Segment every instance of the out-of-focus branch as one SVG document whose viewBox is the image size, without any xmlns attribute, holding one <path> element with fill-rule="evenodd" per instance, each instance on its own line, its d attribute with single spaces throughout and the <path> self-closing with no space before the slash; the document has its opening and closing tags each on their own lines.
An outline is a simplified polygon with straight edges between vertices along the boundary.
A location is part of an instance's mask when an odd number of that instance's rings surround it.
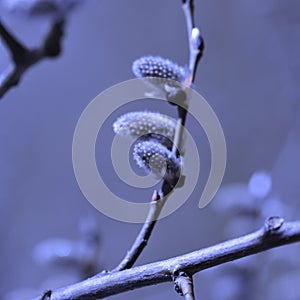
<svg viewBox="0 0 300 300">
<path fill-rule="evenodd" d="M 61 42 L 63 35 L 64 25 L 64 21 L 57 21 L 52 24 L 52 26 L 39 47 L 34 49 L 28 49 L 19 42 L 13 34 L 9 32 L 2 22 L 0 22 L 0 35 L 4 43 L 8 49 L 12 60 L 11 64 L 6 71 L 3 72 L 0 76 L 0 99 L 5 95 L 7 91 L 18 84 L 26 70 L 27 70 L 35 64 L 46 58 L 55 57 L 59 56 L 61 52 Z"/>
<path fill-rule="evenodd" d="M 50 300 L 81 300 L 88 299 L 90 300 L 102 298 L 122 293 L 131 290 L 164 282 L 173 281 L 175 276 L 183 272 L 191 276 L 200 271 L 244 257 L 271 249 L 277 247 L 300 241 L 300 221 L 290 222 L 285 222 L 282 218 L 276 217 L 272 217 L 267 220 L 262 228 L 250 234 L 221 243 L 213 246 L 176 257 L 118 272 L 97 275 L 82 282 L 52 291 Z M 43 296 L 33 299 L 36 300 L 41 300 Z"/>
<path fill-rule="evenodd" d="M 3 40 L 10 52 L 11 57 L 15 64 L 17 64 L 22 61 L 24 56 L 28 51 L 16 38 L 6 29 L 4 25 L 0 22 L 0 34 Z"/>
</svg>

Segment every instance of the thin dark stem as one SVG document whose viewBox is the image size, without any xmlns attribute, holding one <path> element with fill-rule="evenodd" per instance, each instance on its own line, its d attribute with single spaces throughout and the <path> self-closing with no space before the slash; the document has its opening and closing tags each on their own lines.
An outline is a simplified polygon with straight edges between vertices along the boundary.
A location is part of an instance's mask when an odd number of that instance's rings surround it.
<svg viewBox="0 0 300 300">
<path fill-rule="evenodd" d="M 3 41 L 9 50 L 10 52 L 11 57 L 15 64 L 17 64 L 21 62 L 28 51 L 24 45 L 19 41 L 17 39 L 4 25 L 0 20 L 0 35 Z"/>
<path fill-rule="evenodd" d="M 64 21 L 58 21 L 53 23 L 49 31 L 39 47 L 35 49 L 27 49 L 6 29 L 4 25 L 0 22 L 0 35 L 10 52 L 13 61 L 7 69 L 0 76 L 0 100 L 6 93 L 6 92 L 19 83 L 24 73 L 30 68 L 37 63 L 43 59 L 51 57 L 57 57 L 61 52 L 61 42 L 63 35 Z"/>
<path fill-rule="evenodd" d="M 97 275 L 82 282 L 52 291 L 51 300 L 73 300 L 98 299 L 122 293 L 131 290 L 160 283 L 173 281 L 175 276 L 181 272 L 185 272 L 191 276 L 200 271 L 244 257 L 268 250 L 277 247 L 300 241 L 300 221 L 292 222 L 284 222 L 280 217 L 272 217 L 266 221 L 265 226 L 258 230 L 247 235 L 224 242 L 213 246 L 176 257 L 126 270 L 120 272 Z M 41 296 L 33 300 L 41 300 Z"/>
<path fill-rule="evenodd" d="M 165 197 L 161 199 L 157 191 L 154 191 L 151 201 L 150 205 L 150 209 L 147 217 L 145 222 L 130 250 L 129 250 L 124 258 L 116 268 L 110 272 L 115 272 L 120 271 L 131 268 L 134 264 L 146 246 L 150 237 L 157 220 L 164 205 L 167 199 Z"/>
</svg>

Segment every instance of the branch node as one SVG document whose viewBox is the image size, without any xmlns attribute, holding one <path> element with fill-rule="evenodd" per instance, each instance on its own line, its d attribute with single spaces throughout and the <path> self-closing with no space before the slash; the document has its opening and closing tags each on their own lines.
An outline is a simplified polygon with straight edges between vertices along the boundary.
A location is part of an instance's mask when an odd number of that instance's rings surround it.
<svg viewBox="0 0 300 300">
<path fill-rule="evenodd" d="M 178 271 L 178 276 L 175 276 L 175 274 L 174 274 L 175 278 L 174 282 L 175 286 L 175 290 L 179 295 L 184 297 L 184 299 L 194 299 L 194 294 L 193 281 L 192 277 L 187 274 L 186 272 L 182 271 Z"/>
<path fill-rule="evenodd" d="M 280 217 L 276 216 L 273 216 L 269 218 L 265 221 L 264 228 L 265 234 L 270 234 L 277 233 L 284 223 L 284 219 Z"/>
</svg>

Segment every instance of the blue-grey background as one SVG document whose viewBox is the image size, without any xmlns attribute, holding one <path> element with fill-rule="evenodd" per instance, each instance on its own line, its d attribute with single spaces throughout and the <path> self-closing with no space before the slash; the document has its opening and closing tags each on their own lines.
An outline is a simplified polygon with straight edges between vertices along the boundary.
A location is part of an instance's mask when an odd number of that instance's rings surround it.
<svg viewBox="0 0 300 300">
<path fill-rule="evenodd" d="M 131 65 L 134 59 L 150 54 L 167 57 L 182 65 L 187 64 L 188 50 L 185 22 L 179 0 L 125 0 L 98 0 L 89 2 L 73 14 L 69 20 L 63 45 L 64 50 L 59 59 L 43 61 L 28 71 L 17 88 L 8 92 L 0 103 L 0 270 L 1 274 L 0 295 L 22 288 L 45 289 L 46 279 L 69 271 L 39 266 L 32 260 L 32 248 L 42 240 L 51 237 L 77 239 L 79 234 L 78 225 L 81 215 L 91 215 L 96 219 L 101 237 L 100 263 L 102 268 L 110 269 L 117 264 L 129 248 L 139 229 L 139 225 L 122 223 L 108 218 L 95 210 L 80 192 L 73 173 L 71 152 L 73 133 L 80 114 L 89 102 L 100 92 L 116 83 L 132 78 Z M 271 173 L 273 180 L 273 192 L 284 204 L 299 208 L 300 185 L 299 181 L 300 159 L 300 114 L 299 109 L 300 47 L 300 3 L 296 0 L 267 0 L 196 1 L 196 22 L 201 28 L 206 43 L 205 54 L 199 66 L 195 87 L 209 102 L 219 117 L 226 136 L 228 151 L 228 160 L 224 184 L 246 183 L 253 172 L 263 169 Z M 225 238 L 221 229 L 221 222 L 227 224 L 233 220 L 224 213 L 221 220 L 211 205 L 201 210 L 197 208 L 200 191 L 199 187 L 197 193 L 177 212 L 158 223 L 150 242 L 137 264 L 142 264 L 182 254 L 220 241 Z M 48 21 L 26 19 L 7 14 L 1 6 L 1 18 L 18 37 L 29 46 L 37 45 L 48 28 Z M 176 296 L 170 283 L 111 297 L 115 299 L 172 299 Z M 203 154 L 203 171 L 199 186 L 203 186 L 209 168 L 209 150 L 203 131 L 187 121 Z M 110 161 L 101 160 L 101 153 L 110 153 L 109 143 L 114 135 L 109 124 L 104 129 L 102 141 L 97 144 L 97 159 L 109 178 L 111 170 Z M 196 294 L 213 300 L 214 281 L 206 279 L 210 271 L 196 275 Z M 5 48 L 0 43 L 0 69 L 4 70 L 10 61 Z M 153 109 L 175 116 L 174 107 L 164 105 L 161 109 L 155 103 Z M 126 194 L 129 200 L 136 196 L 135 192 L 123 186 L 120 192 Z M 262 299 L 268 298 L 268 287 L 264 285 L 260 291 Z M 119 181 L 110 181 L 110 187 L 120 190 Z M 146 108 L 151 109 L 151 103 L 137 105 L 137 109 Z M 299 210 L 294 209 L 294 218 L 299 218 Z M 123 107 L 114 117 L 128 110 Z M 299 299 L 290 295 L 285 299 Z M 147 190 L 144 197 L 151 197 Z M 70 281 L 77 279 L 70 275 Z M 250 230 L 256 229 L 256 224 Z"/>
</svg>

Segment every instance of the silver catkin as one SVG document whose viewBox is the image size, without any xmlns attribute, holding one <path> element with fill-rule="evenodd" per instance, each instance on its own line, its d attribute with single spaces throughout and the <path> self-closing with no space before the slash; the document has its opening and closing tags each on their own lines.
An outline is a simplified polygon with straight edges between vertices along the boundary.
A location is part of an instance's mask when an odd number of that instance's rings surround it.
<svg viewBox="0 0 300 300">
<path fill-rule="evenodd" d="M 139 78 L 145 78 L 150 85 L 161 90 L 166 91 L 168 90 L 168 87 L 180 88 L 185 79 L 187 75 L 187 70 L 170 60 L 159 56 L 143 56 L 133 62 L 132 69 L 135 76 Z"/>
<path fill-rule="evenodd" d="M 181 162 L 180 158 L 178 158 L 170 151 L 164 146 L 156 141 L 152 140 L 150 141 L 145 141 L 139 142 L 134 146 L 133 153 L 133 157 L 138 166 L 142 168 L 148 172 L 152 171 L 155 175 L 159 177 L 163 176 L 165 178 L 173 178 L 177 176 L 180 169 Z"/>
<path fill-rule="evenodd" d="M 174 138 L 176 127 L 176 120 L 169 116 L 157 112 L 141 111 L 137 112 L 131 112 L 123 115 L 116 120 L 113 125 L 114 132 L 120 135 L 129 136 L 133 138 L 138 138 L 142 136 L 157 137 L 157 139 L 164 137 L 172 141 Z"/>
</svg>

